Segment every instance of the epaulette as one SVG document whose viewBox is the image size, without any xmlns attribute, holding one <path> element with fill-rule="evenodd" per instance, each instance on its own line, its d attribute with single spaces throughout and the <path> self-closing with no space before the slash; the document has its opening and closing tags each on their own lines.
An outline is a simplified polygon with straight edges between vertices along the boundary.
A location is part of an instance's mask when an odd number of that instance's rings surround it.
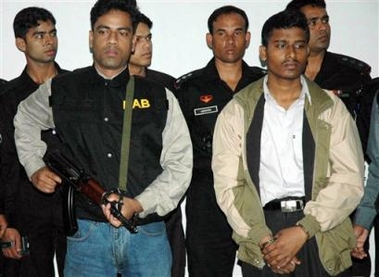
<svg viewBox="0 0 379 277">
<path fill-rule="evenodd" d="M 192 71 L 183 75 L 175 80 L 175 81 L 174 85 L 177 90 L 187 81 L 198 75 L 198 74 L 201 70 L 202 69 L 199 69 Z"/>
<path fill-rule="evenodd" d="M 344 55 L 338 54 L 334 54 L 339 57 L 337 57 L 338 62 L 344 65 L 348 66 L 357 70 L 362 74 L 368 74 L 368 76 L 371 72 L 371 67 L 366 63 L 362 61 L 352 57 Z"/>
<path fill-rule="evenodd" d="M 258 74 L 262 75 L 266 75 L 268 73 L 267 69 L 262 68 L 260 67 L 254 66 L 250 66 L 250 70 L 251 69 L 257 73 Z"/>
<path fill-rule="evenodd" d="M 8 92 L 8 91 L 12 91 L 16 88 L 17 88 L 19 84 L 17 80 L 16 79 L 12 79 L 14 80 L 11 80 L 2 84 L 3 86 L 3 93 L 1 94 L 4 94 Z"/>
</svg>

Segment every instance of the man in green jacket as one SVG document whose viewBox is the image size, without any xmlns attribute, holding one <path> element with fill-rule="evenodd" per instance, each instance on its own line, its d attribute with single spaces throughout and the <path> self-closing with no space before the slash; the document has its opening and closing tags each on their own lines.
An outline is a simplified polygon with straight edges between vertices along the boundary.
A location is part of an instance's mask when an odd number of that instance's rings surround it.
<svg viewBox="0 0 379 277">
<path fill-rule="evenodd" d="M 349 216 L 361 199 L 363 191 L 363 157 L 359 137 L 355 123 L 341 100 L 332 93 L 325 91 L 301 75 L 305 68 L 308 52 L 309 31 L 305 17 L 297 11 L 283 11 L 268 19 L 262 28 L 262 44 L 259 57 L 267 64 L 268 75 L 237 93 L 219 115 L 214 132 L 212 168 L 214 175 L 217 200 L 234 231 L 233 237 L 239 246 L 238 255 L 244 276 L 274 276 L 291 273 L 296 277 L 321 277 L 338 275 L 351 265 L 350 251 L 356 245 Z"/>
</svg>

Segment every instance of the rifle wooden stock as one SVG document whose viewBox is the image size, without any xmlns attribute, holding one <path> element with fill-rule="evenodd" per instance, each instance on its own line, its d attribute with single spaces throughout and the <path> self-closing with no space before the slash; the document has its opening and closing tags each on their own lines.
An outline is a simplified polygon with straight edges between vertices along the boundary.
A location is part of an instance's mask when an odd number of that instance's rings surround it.
<svg viewBox="0 0 379 277">
<path fill-rule="evenodd" d="M 79 191 L 85 195 L 95 203 L 99 205 L 101 205 L 103 201 L 103 196 L 106 191 L 105 190 L 99 183 L 92 178 L 88 178 L 85 182 L 80 182 L 80 183 L 78 187 L 78 191 Z"/>
</svg>

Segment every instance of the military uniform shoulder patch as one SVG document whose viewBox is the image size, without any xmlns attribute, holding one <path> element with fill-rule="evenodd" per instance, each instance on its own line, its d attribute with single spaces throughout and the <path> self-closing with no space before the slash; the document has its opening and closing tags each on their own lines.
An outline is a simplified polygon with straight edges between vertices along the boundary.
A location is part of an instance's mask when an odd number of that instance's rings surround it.
<svg viewBox="0 0 379 277">
<path fill-rule="evenodd" d="M 266 75 L 267 74 L 267 70 L 263 68 L 255 66 L 250 66 L 250 69 L 258 74 L 262 75 Z"/>
<path fill-rule="evenodd" d="M 189 80 L 196 76 L 200 74 L 201 69 L 198 69 L 185 74 L 178 78 L 176 80 L 174 84 L 176 89 L 180 89 L 183 84 L 185 83 Z"/>
<path fill-rule="evenodd" d="M 359 71 L 363 74 L 370 74 L 371 70 L 371 67 L 366 63 L 362 61 L 352 57 L 344 55 L 339 54 L 335 54 L 339 63 L 350 67 L 355 69 Z"/>
</svg>

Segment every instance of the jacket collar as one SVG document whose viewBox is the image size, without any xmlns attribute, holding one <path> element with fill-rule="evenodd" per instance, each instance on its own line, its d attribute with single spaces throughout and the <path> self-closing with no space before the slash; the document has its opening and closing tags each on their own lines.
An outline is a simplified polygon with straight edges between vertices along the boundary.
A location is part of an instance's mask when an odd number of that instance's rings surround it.
<svg viewBox="0 0 379 277">
<path fill-rule="evenodd" d="M 93 64 L 92 66 L 92 70 L 90 80 L 91 83 L 95 83 L 100 82 L 102 83 L 107 82 L 108 86 L 113 87 L 126 86 L 127 82 L 128 82 L 130 77 L 128 68 L 127 67 L 122 71 L 111 79 L 105 78 L 102 74 L 98 72 L 98 71 Z"/>
<path fill-rule="evenodd" d="M 304 77 L 304 79 L 307 85 L 312 105 L 307 97 L 306 100 L 305 109 L 307 113 L 310 109 L 317 115 L 321 113 L 332 106 L 333 106 L 333 101 L 329 95 L 315 83 Z M 264 89 L 263 88 L 264 81 L 264 77 L 253 83 L 235 95 L 234 97 L 244 108 L 249 110 L 249 117 L 254 112 L 256 104 L 263 93 Z"/>
</svg>

